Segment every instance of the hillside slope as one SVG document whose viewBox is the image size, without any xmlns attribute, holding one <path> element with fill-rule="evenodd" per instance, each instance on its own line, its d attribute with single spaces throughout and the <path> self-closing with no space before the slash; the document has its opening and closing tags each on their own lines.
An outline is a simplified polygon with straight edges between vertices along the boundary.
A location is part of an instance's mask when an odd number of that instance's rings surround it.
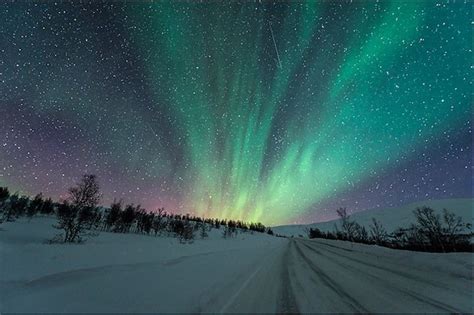
<svg viewBox="0 0 474 315">
<path fill-rule="evenodd" d="M 412 203 L 399 207 L 378 209 L 374 209 L 356 213 L 350 217 L 367 228 L 374 218 L 381 222 L 385 228 L 389 233 L 400 227 L 407 227 L 416 221 L 412 211 L 418 207 L 427 206 L 432 208 L 438 213 L 442 213 L 443 207 L 457 215 L 462 217 L 464 221 L 473 223 L 473 205 L 474 199 L 445 199 L 441 200 L 431 200 Z M 307 228 L 317 228 L 323 231 L 333 231 L 336 223 L 340 228 L 340 220 L 332 220 L 332 221 L 316 223 L 307 225 L 288 225 L 273 227 L 272 228 L 275 233 L 288 236 L 306 235 Z"/>
</svg>

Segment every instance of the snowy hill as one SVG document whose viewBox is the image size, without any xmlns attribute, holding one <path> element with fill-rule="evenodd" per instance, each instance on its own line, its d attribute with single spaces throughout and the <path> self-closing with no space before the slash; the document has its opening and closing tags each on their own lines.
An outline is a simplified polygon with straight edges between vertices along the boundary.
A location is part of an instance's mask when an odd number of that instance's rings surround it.
<svg viewBox="0 0 474 315">
<path fill-rule="evenodd" d="M 351 215 L 351 218 L 368 229 L 373 217 L 381 222 L 389 234 L 399 227 L 407 227 L 416 220 L 412 212 L 418 207 L 427 206 L 433 208 L 436 212 L 441 214 L 444 208 L 462 217 L 464 221 L 473 223 L 473 205 L 474 199 L 444 199 L 442 200 L 431 200 L 413 203 L 398 207 L 391 208 L 375 209 L 359 212 Z M 306 230 L 310 228 L 317 228 L 325 232 L 334 230 L 334 223 L 340 227 L 340 220 L 333 220 L 331 221 L 323 222 L 306 225 L 288 225 L 273 227 L 272 228 L 275 233 L 288 236 L 294 235 L 295 236 L 302 235 L 306 236 Z"/>
</svg>

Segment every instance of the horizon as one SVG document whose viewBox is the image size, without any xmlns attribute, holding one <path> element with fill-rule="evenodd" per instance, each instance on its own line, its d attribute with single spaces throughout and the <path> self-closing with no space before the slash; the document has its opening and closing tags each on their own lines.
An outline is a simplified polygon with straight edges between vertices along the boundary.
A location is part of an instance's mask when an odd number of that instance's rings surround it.
<svg viewBox="0 0 474 315">
<path fill-rule="evenodd" d="M 460 197 L 458 198 L 451 198 L 431 199 L 417 200 L 395 206 L 393 205 L 385 207 L 377 207 L 364 209 L 353 212 L 350 207 L 342 207 L 347 209 L 350 216 L 372 211 L 378 211 L 391 209 L 402 208 L 417 204 L 421 204 L 418 206 L 426 206 L 430 203 L 440 201 L 452 201 L 467 200 L 474 201 L 474 198 L 468 197 Z M 335 221 L 340 220 L 340 218 L 336 212 L 337 208 L 332 209 L 334 213 L 333 217 L 326 219 L 328 220 L 302 223 L 291 223 L 273 225 L 269 225 L 263 221 L 241 221 L 245 223 L 260 223 L 264 224 L 268 227 L 278 227 L 298 225 L 310 225 Z M 50 196 L 47 196 L 40 192 L 36 194 L 24 194 L 17 190 L 10 191 L 11 195 L 16 194 L 20 196 L 26 196 L 31 200 L 37 195 L 41 194 L 43 198 L 51 198 L 52 201 L 56 203 L 62 203 L 67 200 L 68 196 L 64 196 L 56 200 Z M 232 219 L 220 217 L 207 217 L 185 212 L 181 213 L 174 212 L 167 209 L 163 208 L 166 213 L 172 215 L 185 215 L 196 216 L 205 219 L 232 220 Z M 121 199 L 115 199 L 111 202 L 121 202 L 125 205 L 128 204 L 136 206 L 141 206 L 141 202 L 125 202 Z M 110 209 L 111 204 L 107 205 L 99 202 L 99 208 L 106 209 L 104 210 Z M 159 208 L 153 209 L 141 208 L 148 213 L 156 213 Z M 457 209 L 448 209 L 452 211 Z M 7 185 L 3 187 L 9 188 Z"/>
</svg>

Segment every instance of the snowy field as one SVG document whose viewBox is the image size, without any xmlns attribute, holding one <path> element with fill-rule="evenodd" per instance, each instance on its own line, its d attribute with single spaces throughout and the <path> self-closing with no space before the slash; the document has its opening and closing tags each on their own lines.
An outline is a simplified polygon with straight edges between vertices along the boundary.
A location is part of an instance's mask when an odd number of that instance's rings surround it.
<svg viewBox="0 0 474 315">
<path fill-rule="evenodd" d="M 192 244 L 180 244 L 176 238 L 160 237 L 128 234 L 103 233 L 83 244 L 44 244 L 45 240 L 50 239 L 58 232 L 50 226 L 56 222 L 50 218 L 37 218 L 29 222 L 25 219 L 4 224 L 0 232 L 1 264 L 1 311 L 29 312 L 197 312 L 203 308 L 219 312 L 232 297 L 227 294 L 238 290 L 249 273 L 270 253 L 282 246 L 287 240 L 259 233 L 238 235 L 235 239 L 223 239 L 219 230 L 213 230 L 207 240 L 197 240 Z"/>
<path fill-rule="evenodd" d="M 418 207 L 427 206 L 433 208 L 438 214 L 442 215 L 443 208 L 455 213 L 457 216 L 461 216 L 464 222 L 474 224 L 473 213 L 474 199 L 446 199 L 442 200 L 430 200 L 408 204 L 400 207 L 376 209 L 355 213 L 350 218 L 368 229 L 373 217 L 381 223 L 389 234 L 399 227 L 408 227 L 411 223 L 415 223 L 415 217 L 412 212 Z M 332 220 L 332 221 L 316 223 L 307 225 L 288 225 L 272 227 L 273 231 L 278 234 L 289 236 L 293 235 L 296 236 L 300 235 L 307 236 L 307 229 L 312 228 L 317 228 L 324 232 L 333 231 L 336 223 L 340 229 L 340 220 Z M 334 208 L 334 213 L 337 211 Z"/>
<path fill-rule="evenodd" d="M 239 234 L 235 239 L 222 239 L 220 231 L 212 230 L 210 238 L 183 245 L 173 238 L 125 234 L 103 233 L 81 245 L 47 244 L 43 242 L 53 237 L 56 232 L 51 226 L 55 221 L 50 218 L 36 218 L 29 222 L 24 219 L 3 224 L 0 233 L 1 274 L 0 291 L 2 312 L 223 312 L 472 312 L 472 274 L 473 254 L 467 253 L 438 254 L 403 251 L 338 241 L 276 238 L 265 234 Z"/>
</svg>

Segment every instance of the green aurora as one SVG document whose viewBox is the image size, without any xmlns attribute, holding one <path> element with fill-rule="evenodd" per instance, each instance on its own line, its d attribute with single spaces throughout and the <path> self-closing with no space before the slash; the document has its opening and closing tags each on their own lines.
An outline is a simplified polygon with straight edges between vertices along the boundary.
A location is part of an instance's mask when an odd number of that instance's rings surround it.
<svg viewBox="0 0 474 315">
<path fill-rule="evenodd" d="M 280 223 L 297 216 L 313 205 L 382 170 L 395 160 L 409 159 L 411 154 L 428 139 L 435 139 L 453 125 L 465 123 L 470 106 L 470 81 L 467 71 L 469 67 L 470 15 L 464 6 L 454 7 L 419 1 L 397 2 L 364 5 L 344 3 L 309 2 L 289 5 L 176 3 L 131 7 L 134 17 L 129 23 L 149 31 L 134 33 L 145 53 L 149 82 L 153 89 L 156 102 L 165 102 L 179 122 L 179 134 L 186 159 L 183 177 L 186 183 L 185 204 L 201 215 Z M 455 9 L 455 14 L 445 14 L 448 9 Z M 464 34 L 455 34 L 458 29 L 464 29 Z"/>
</svg>

